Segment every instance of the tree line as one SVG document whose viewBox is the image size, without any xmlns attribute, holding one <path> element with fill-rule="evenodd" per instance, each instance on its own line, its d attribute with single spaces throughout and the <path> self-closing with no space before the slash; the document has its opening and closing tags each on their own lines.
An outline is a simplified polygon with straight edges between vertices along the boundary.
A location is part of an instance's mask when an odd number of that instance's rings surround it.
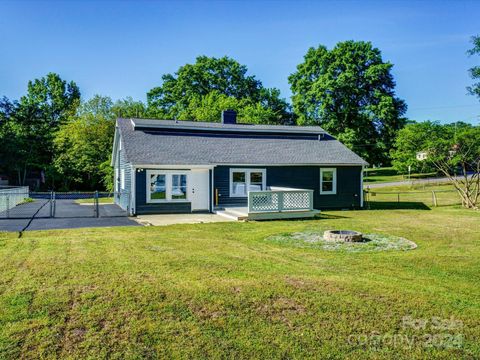
<svg viewBox="0 0 480 360">
<path fill-rule="evenodd" d="M 220 121 L 221 110 L 236 109 L 240 122 L 258 124 L 279 124 L 320 125 L 373 165 L 389 165 L 394 152 L 401 144 L 396 136 L 409 122 L 405 117 L 407 104 L 396 96 L 391 63 L 383 60 L 380 50 L 369 42 L 357 41 L 344 41 L 330 49 L 320 46 L 308 50 L 302 61 L 288 79 L 292 93 L 292 105 L 282 97 L 278 89 L 265 87 L 259 79 L 248 73 L 247 67 L 226 56 L 221 58 L 198 56 L 195 63 L 182 65 L 175 73 L 163 75 L 160 84 L 147 92 L 146 103 L 128 98 L 115 101 L 106 96 L 97 95 L 85 101 L 76 82 L 63 80 L 58 74 L 52 73 L 28 83 L 26 94 L 18 100 L 0 98 L 0 174 L 7 174 L 13 184 L 24 184 L 33 173 L 42 178 L 41 188 L 63 190 L 112 189 L 112 170 L 109 164 L 116 117 L 131 117 L 204 121 Z M 476 83 L 469 90 L 472 94 L 479 95 L 480 84 Z M 479 54 L 478 38 L 474 38 L 474 48 L 470 55 Z M 474 79 L 480 78 L 480 70 L 474 67 L 470 72 Z M 397 156 L 392 158 L 398 163 L 401 159 Z"/>
</svg>

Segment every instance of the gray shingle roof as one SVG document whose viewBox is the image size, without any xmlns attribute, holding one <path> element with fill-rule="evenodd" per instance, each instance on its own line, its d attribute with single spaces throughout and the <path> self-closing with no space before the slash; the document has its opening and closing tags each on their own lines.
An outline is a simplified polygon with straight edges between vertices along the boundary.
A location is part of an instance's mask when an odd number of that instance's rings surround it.
<svg viewBox="0 0 480 360">
<path fill-rule="evenodd" d="M 221 164 L 244 165 L 275 165 L 286 164 L 297 165 L 301 164 L 340 165 L 367 165 L 365 161 L 338 141 L 330 138 L 320 140 L 312 139 L 273 138 L 218 136 L 214 137 L 204 136 L 193 136 L 189 134 L 176 134 L 147 131 L 139 126 L 147 127 L 158 125 L 174 128 L 179 125 L 174 121 L 158 120 L 118 119 L 117 124 L 122 140 L 122 147 L 125 151 L 126 160 L 134 165 L 204 165 Z M 294 130 L 307 131 L 312 134 L 325 132 L 320 127 L 292 127 L 260 125 L 225 125 L 217 123 L 183 122 L 180 124 L 200 128 L 208 128 L 227 127 L 233 130 L 237 127 L 249 126 L 253 129 L 271 130 L 273 132 L 290 128 Z M 133 123 L 138 124 L 135 130 Z"/>
</svg>

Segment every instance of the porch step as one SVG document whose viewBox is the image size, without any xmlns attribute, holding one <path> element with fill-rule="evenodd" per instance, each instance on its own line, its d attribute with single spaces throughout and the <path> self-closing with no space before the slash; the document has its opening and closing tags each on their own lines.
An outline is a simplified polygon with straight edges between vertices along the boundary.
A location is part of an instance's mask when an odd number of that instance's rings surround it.
<svg viewBox="0 0 480 360">
<path fill-rule="evenodd" d="M 217 210 L 216 213 L 217 214 L 224 217 L 238 221 L 242 221 L 247 219 L 248 217 L 248 215 L 244 213 L 234 210 L 230 209 L 226 209 L 224 210 Z"/>
</svg>

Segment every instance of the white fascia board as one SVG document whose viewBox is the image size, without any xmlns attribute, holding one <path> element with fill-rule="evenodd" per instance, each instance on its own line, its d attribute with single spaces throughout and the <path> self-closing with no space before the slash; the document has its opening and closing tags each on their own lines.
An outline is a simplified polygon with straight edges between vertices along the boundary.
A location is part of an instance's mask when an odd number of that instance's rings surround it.
<svg viewBox="0 0 480 360">
<path fill-rule="evenodd" d="M 109 164 L 113 167 L 115 163 L 117 151 L 116 151 L 118 144 L 118 134 L 117 136 L 118 130 L 118 126 L 115 127 L 113 146 L 111 158 L 111 163 Z"/>
<path fill-rule="evenodd" d="M 131 165 L 136 169 L 140 169 L 138 168 L 147 169 L 213 169 L 215 165 L 187 165 L 189 164 L 181 165 L 162 165 L 140 164 Z"/>
<path fill-rule="evenodd" d="M 251 163 L 247 164 L 243 163 L 244 164 L 234 163 L 220 163 L 215 165 L 216 166 L 238 166 L 249 167 L 256 166 L 254 167 L 269 166 L 271 167 L 276 166 L 320 166 L 324 167 L 341 166 L 361 167 L 365 164 L 361 163 L 351 164 L 339 163 L 319 163 L 285 164 L 255 164 Z"/>
<path fill-rule="evenodd" d="M 155 169 L 212 169 L 218 166 L 225 166 L 246 167 L 244 168 L 253 167 L 263 167 L 267 166 L 271 167 L 300 166 L 316 166 L 327 167 L 338 166 L 357 167 L 361 167 L 365 165 L 362 163 L 353 164 L 337 163 L 314 163 L 292 164 L 264 164 L 242 163 L 216 163 L 218 164 L 200 165 L 193 165 L 185 164 L 180 165 L 176 164 L 168 165 L 141 164 L 137 164 L 131 165 L 136 168 Z"/>
</svg>

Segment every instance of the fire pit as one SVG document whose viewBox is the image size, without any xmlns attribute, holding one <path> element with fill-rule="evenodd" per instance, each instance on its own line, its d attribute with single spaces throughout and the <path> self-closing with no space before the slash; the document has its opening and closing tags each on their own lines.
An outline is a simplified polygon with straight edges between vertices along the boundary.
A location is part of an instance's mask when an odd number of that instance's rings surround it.
<svg viewBox="0 0 480 360">
<path fill-rule="evenodd" d="M 363 234 L 359 232 L 348 230 L 330 230 L 324 232 L 323 236 L 326 241 L 330 241 L 353 242 L 359 242 L 363 241 Z"/>
</svg>

